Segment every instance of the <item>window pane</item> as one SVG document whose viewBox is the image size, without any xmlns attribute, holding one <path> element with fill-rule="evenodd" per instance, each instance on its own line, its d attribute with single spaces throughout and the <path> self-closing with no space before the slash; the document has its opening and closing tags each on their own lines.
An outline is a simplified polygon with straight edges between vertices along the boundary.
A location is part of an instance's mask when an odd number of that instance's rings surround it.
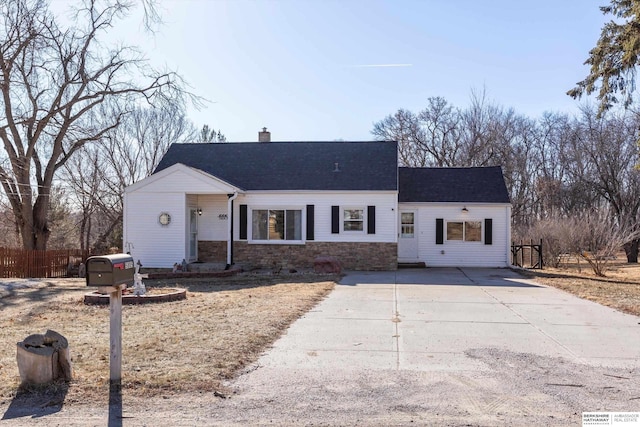
<svg viewBox="0 0 640 427">
<path fill-rule="evenodd" d="M 269 240 L 284 240 L 284 210 L 269 210 Z"/>
<path fill-rule="evenodd" d="M 268 236 L 267 232 L 268 228 L 268 210 L 252 210 L 252 240 L 267 240 Z"/>
<path fill-rule="evenodd" d="M 463 240 L 463 223 L 461 222 L 447 222 L 447 240 Z"/>
<path fill-rule="evenodd" d="M 363 222 L 361 221 L 345 221 L 344 224 L 344 230 L 347 231 L 363 231 Z"/>
<path fill-rule="evenodd" d="M 363 209 L 345 209 L 344 212 L 344 220 L 362 220 L 363 218 Z"/>
<path fill-rule="evenodd" d="M 414 236 L 414 226 L 412 225 L 402 225 L 401 228 L 401 237 L 404 238 L 413 238 Z"/>
<path fill-rule="evenodd" d="M 197 222 L 198 218 L 197 211 L 196 209 L 191 209 L 190 212 L 190 232 L 192 233 L 196 233 L 197 231 Z"/>
<path fill-rule="evenodd" d="M 481 221 L 466 221 L 465 224 L 465 241 L 481 241 Z"/>
<path fill-rule="evenodd" d="M 414 223 L 414 213 L 412 212 L 403 212 L 405 213 L 401 213 L 401 224 L 406 224 L 413 225 Z"/>
<path fill-rule="evenodd" d="M 286 240 L 302 240 L 301 233 L 301 222 L 302 214 L 301 210 L 286 210 Z"/>
</svg>

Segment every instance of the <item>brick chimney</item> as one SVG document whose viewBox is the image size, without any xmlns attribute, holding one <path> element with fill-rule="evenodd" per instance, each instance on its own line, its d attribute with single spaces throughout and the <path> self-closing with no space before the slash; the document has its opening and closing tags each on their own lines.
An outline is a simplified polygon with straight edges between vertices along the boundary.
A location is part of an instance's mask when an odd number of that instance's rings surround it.
<svg viewBox="0 0 640 427">
<path fill-rule="evenodd" d="M 263 127 L 262 131 L 259 132 L 258 137 L 258 142 L 264 143 L 268 143 L 271 142 L 271 135 L 269 131 L 268 132 L 266 127 Z"/>
</svg>

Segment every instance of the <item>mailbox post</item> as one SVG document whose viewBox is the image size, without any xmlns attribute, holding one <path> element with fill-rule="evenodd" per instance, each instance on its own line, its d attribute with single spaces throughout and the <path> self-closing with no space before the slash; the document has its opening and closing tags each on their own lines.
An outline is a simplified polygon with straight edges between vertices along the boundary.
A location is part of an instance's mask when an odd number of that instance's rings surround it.
<svg viewBox="0 0 640 427">
<path fill-rule="evenodd" d="M 121 381 L 122 351 L 122 291 L 129 285 L 133 284 L 135 271 L 133 259 L 129 254 L 113 254 L 102 256 L 94 256 L 87 259 L 86 268 L 87 273 L 86 278 L 87 286 L 98 286 L 100 292 L 108 293 L 110 297 L 110 381 L 112 385 L 120 385 Z"/>
</svg>

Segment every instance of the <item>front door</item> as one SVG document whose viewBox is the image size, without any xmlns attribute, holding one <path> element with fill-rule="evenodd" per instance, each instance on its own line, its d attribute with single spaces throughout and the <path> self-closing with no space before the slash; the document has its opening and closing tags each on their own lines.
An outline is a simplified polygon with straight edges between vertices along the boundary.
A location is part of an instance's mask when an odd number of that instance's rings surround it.
<svg viewBox="0 0 640 427">
<path fill-rule="evenodd" d="M 189 261 L 197 261 L 197 232 L 198 210 L 192 207 L 189 211 L 189 231 L 188 258 Z"/>
<path fill-rule="evenodd" d="M 414 261 L 418 260 L 418 246 L 417 219 L 417 211 L 413 210 L 400 210 L 399 238 L 398 241 L 398 255 L 399 261 Z"/>
</svg>

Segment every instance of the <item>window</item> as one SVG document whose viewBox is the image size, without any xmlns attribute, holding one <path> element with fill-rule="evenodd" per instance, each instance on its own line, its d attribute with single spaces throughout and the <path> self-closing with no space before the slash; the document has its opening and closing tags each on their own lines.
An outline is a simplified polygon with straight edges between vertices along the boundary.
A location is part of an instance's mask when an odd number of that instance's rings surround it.
<svg viewBox="0 0 640 427">
<path fill-rule="evenodd" d="M 447 222 L 447 240 L 451 241 L 456 240 L 463 241 L 463 222 Z"/>
<path fill-rule="evenodd" d="M 481 235 L 482 225 L 481 221 L 467 221 L 463 222 L 447 222 L 447 241 L 458 241 L 481 242 Z"/>
<path fill-rule="evenodd" d="M 345 208 L 343 211 L 343 231 L 364 231 L 364 209 L 360 208 L 356 209 L 349 209 Z"/>
<path fill-rule="evenodd" d="M 302 210 L 265 210 L 252 210 L 252 240 L 283 241 L 298 241 L 302 240 Z"/>
<path fill-rule="evenodd" d="M 414 238 L 414 212 L 401 212 L 401 227 L 400 238 Z"/>
<path fill-rule="evenodd" d="M 481 242 L 481 233 L 482 225 L 481 221 L 466 221 L 465 224 L 465 241 Z"/>
</svg>

